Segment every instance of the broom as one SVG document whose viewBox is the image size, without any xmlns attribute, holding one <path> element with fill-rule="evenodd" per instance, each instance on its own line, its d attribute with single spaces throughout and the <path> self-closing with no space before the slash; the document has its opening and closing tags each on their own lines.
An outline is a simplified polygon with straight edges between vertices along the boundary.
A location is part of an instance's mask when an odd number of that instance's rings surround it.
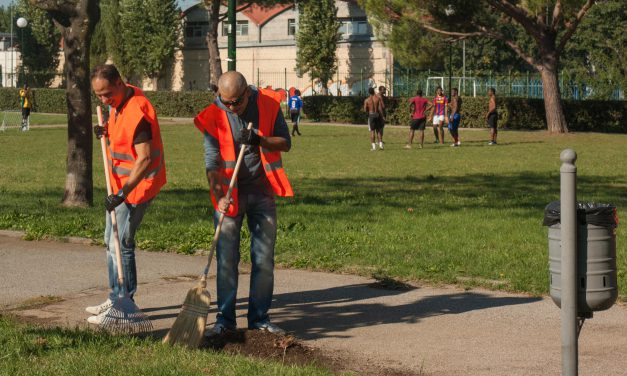
<svg viewBox="0 0 627 376">
<path fill-rule="evenodd" d="M 144 313 L 138 308 L 125 290 L 123 269 L 122 264 L 116 216 L 115 210 L 110 212 L 116 258 L 118 277 L 119 295 L 113 302 L 113 304 L 104 317 L 101 325 L 102 329 L 118 334 L 131 334 L 151 331 L 153 327 L 150 321 Z M 109 174 L 110 168 L 106 152 L 106 143 L 105 136 L 100 138 L 105 172 L 107 191 L 109 195 L 112 193 Z M 100 106 L 97 106 L 97 112 L 99 125 L 103 127 L 102 111 Z"/>
<path fill-rule="evenodd" d="M 195 348 L 199 347 L 204 334 L 207 318 L 210 308 L 210 295 L 206 288 L 207 284 L 207 277 L 213 256 L 216 248 L 225 214 L 221 212 L 211 245 L 207 264 L 197 286 L 189 290 L 180 312 L 172 327 L 163 340 L 163 343 L 172 344 L 179 344 L 191 348 Z M 246 146 L 242 143 L 231 180 L 226 195 L 229 200 L 242 162 Z M 247 129 L 252 130 L 252 123 L 249 123 Z"/>
</svg>

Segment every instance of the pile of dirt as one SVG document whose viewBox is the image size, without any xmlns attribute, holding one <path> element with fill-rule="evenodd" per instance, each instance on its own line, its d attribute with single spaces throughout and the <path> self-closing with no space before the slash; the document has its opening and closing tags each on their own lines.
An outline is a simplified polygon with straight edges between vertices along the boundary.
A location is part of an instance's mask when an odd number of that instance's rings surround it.
<svg viewBox="0 0 627 376">
<path fill-rule="evenodd" d="M 231 354 L 236 354 L 277 361 L 285 364 L 308 365 L 313 364 L 319 367 L 329 368 L 329 359 L 322 355 L 318 350 L 305 346 L 297 341 L 296 338 L 290 335 L 276 335 L 266 331 L 256 330 L 240 330 L 233 331 L 227 331 L 221 336 L 208 337 L 201 347 L 221 351 Z"/>
</svg>

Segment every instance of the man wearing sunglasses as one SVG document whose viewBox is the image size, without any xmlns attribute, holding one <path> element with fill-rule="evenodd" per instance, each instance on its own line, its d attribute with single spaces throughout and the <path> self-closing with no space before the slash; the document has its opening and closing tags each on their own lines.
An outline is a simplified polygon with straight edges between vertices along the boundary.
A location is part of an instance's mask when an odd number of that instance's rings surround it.
<svg viewBox="0 0 627 376">
<path fill-rule="evenodd" d="M 282 166 L 281 153 L 289 151 L 291 146 L 289 130 L 280 107 L 280 94 L 272 90 L 259 89 L 248 85 L 243 75 L 231 70 L 219 78 L 217 99 L 194 118 L 195 124 L 204 135 L 206 173 L 215 210 L 214 221 L 216 225 L 221 212 L 225 214 L 217 247 L 217 297 L 218 311 L 216 323 L 207 336 L 222 335 L 225 330 L 236 330 L 235 308 L 238 283 L 238 266 L 240 258 L 240 232 L 245 215 L 250 235 L 250 256 L 252 265 L 247 320 L 248 329 L 258 329 L 284 335 L 283 329 L 270 322 L 269 313 L 273 292 L 274 250 L 277 230 L 275 196 L 293 196 L 292 189 Z M 225 196 L 233 174 L 240 145 L 245 145 L 245 155 L 237 176 L 237 182 L 230 199 Z M 249 122 L 253 123 L 253 130 L 246 129 Z"/>
</svg>

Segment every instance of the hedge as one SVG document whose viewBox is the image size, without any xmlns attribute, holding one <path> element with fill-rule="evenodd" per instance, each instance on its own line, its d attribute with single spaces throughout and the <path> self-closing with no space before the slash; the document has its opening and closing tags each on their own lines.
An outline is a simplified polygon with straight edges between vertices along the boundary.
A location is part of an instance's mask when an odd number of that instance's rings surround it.
<svg viewBox="0 0 627 376">
<path fill-rule="evenodd" d="M 590 100 L 580 101 L 564 100 L 563 104 L 569 130 L 576 131 L 620 132 L 627 133 L 627 101 L 602 101 Z M 303 112 L 306 117 L 315 121 L 326 121 L 361 124 L 366 124 L 367 118 L 363 110 L 363 97 L 310 96 L 304 98 Z M 513 129 L 526 129 L 531 130 L 546 129 L 546 123 L 543 99 L 535 99 L 499 97 L 497 101 L 499 116 L 499 127 Z M 146 95 L 153 104 L 161 117 L 192 117 L 213 101 L 213 93 L 206 91 L 147 91 Z M 33 89 L 34 111 L 48 113 L 67 113 L 65 89 Z M 485 114 L 487 107 L 487 97 L 464 97 L 462 109 L 462 127 L 478 128 L 485 127 Z M 387 119 L 388 124 L 407 125 L 410 119 L 408 98 L 396 97 L 386 97 Z M 19 109 L 19 90 L 15 88 L 1 88 L 0 93 L 0 110 Z M 93 95 L 92 97 L 93 112 L 99 102 Z"/>
<path fill-rule="evenodd" d="M 563 100 L 565 115 L 569 130 L 576 131 L 618 132 L 627 133 L 627 101 L 605 101 L 589 100 L 581 101 Z M 363 124 L 367 123 L 367 117 L 363 110 L 364 97 L 349 97 L 313 96 L 304 98 L 304 104 L 303 111 L 306 117 L 314 121 L 325 121 Z M 534 130 L 547 129 L 543 100 L 508 97 L 499 97 L 497 101 L 500 128 Z M 477 128 L 487 127 L 485 120 L 485 114 L 487 110 L 488 97 L 464 97 L 462 109 L 462 127 Z M 386 120 L 388 124 L 408 125 L 410 120 L 408 98 L 388 97 L 386 100 L 387 116 Z"/>
<path fill-rule="evenodd" d="M 185 91 L 181 92 L 165 91 L 147 91 L 146 95 L 154 106 L 161 117 L 193 117 L 214 100 L 213 93 L 206 91 Z M 33 103 L 33 111 L 47 113 L 66 113 L 67 109 L 65 89 L 32 89 Z M 13 88 L 2 88 L 0 91 L 0 109 L 5 110 L 15 110 L 19 109 L 19 89 Z M 92 95 L 92 110 L 95 114 L 95 107 L 100 103 L 98 99 Z"/>
</svg>

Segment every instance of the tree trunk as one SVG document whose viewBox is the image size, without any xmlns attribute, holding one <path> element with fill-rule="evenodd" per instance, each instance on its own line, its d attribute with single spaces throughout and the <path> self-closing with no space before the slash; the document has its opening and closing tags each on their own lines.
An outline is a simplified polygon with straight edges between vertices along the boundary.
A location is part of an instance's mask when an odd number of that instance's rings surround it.
<svg viewBox="0 0 627 376">
<path fill-rule="evenodd" d="M 568 129 L 563 110 L 557 74 L 557 69 L 550 69 L 546 67 L 541 71 L 541 76 L 543 85 L 544 103 L 548 129 L 550 133 L 567 133 Z"/>
<path fill-rule="evenodd" d="M 93 141 L 92 132 L 90 72 L 90 51 L 91 37 L 99 17 L 99 9 L 98 0 L 82 0 L 59 2 L 55 0 L 31 0 L 31 4 L 49 12 L 62 34 L 65 59 L 66 93 L 68 124 L 67 164 L 65 190 L 62 202 L 63 206 L 78 207 L 84 207 L 93 204 L 93 180 L 92 163 Z"/>
<path fill-rule="evenodd" d="M 206 39 L 207 41 L 209 57 L 210 77 L 209 83 L 217 85 L 218 80 L 222 74 L 221 60 L 218 45 L 218 32 L 219 20 L 220 0 L 205 0 L 205 4 L 208 10 L 209 26 Z"/>
<path fill-rule="evenodd" d="M 543 93 L 547 126 L 550 133 L 567 133 L 568 129 L 563 110 L 560 91 L 558 78 L 559 54 L 556 44 L 556 33 L 548 31 L 543 33 L 543 37 L 538 40 L 541 63 L 541 65 L 537 67 L 540 72 L 543 85 Z"/>
</svg>

